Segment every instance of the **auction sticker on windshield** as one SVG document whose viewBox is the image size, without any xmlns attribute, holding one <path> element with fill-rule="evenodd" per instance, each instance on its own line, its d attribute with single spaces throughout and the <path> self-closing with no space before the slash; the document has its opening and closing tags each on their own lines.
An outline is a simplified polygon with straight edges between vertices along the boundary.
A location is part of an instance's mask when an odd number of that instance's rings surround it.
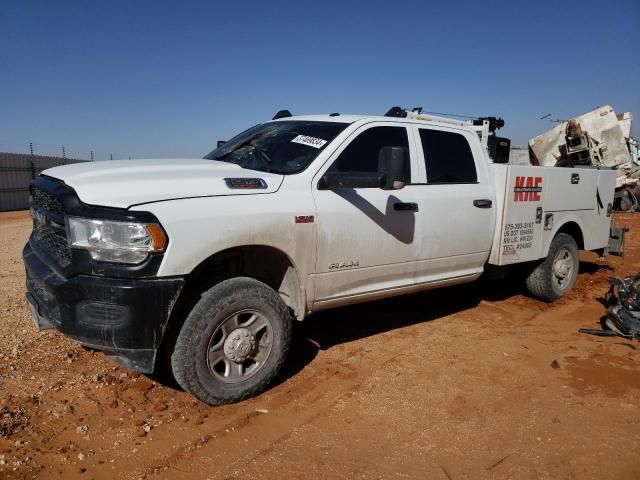
<svg viewBox="0 0 640 480">
<path fill-rule="evenodd" d="M 298 135 L 298 136 L 291 140 L 291 142 L 306 145 L 318 149 L 324 146 L 327 142 L 326 140 L 314 137 L 302 135 Z"/>
</svg>

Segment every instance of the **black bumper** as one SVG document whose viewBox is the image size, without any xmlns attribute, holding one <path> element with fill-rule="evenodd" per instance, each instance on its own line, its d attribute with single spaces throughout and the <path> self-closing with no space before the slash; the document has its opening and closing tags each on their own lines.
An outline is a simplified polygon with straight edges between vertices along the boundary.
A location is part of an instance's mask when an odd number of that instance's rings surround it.
<svg viewBox="0 0 640 480">
<path fill-rule="evenodd" d="M 65 279 L 46 265 L 27 244 L 24 249 L 23 256 L 27 277 L 27 299 L 33 314 L 34 322 L 40 329 L 52 327 L 68 337 L 86 346 L 104 351 L 117 362 L 131 369 L 146 373 L 153 371 L 157 351 L 160 345 L 173 307 L 184 284 L 184 279 L 175 277 L 144 279 L 116 278 L 90 275 L 78 275 Z"/>
</svg>

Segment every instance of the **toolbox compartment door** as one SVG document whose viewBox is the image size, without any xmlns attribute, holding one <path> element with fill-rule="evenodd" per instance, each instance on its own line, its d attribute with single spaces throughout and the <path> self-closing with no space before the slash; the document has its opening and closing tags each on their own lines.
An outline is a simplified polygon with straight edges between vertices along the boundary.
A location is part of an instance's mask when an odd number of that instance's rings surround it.
<svg viewBox="0 0 640 480">
<path fill-rule="evenodd" d="M 601 202 L 596 197 L 596 208 L 594 214 L 591 215 L 587 223 L 587 227 L 591 233 L 585 240 L 585 250 L 593 250 L 607 247 L 609 243 L 610 231 L 612 224 L 612 219 L 611 215 L 614 199 L 617 171 L 613 169 L 603 169 L 598 171 L 598 177 L 597 196 Z"/>
<path fill-rule="evenodd" d="M 502 214 L 495 240 L 496 247 L 492 252 L 490 263 L 498 265 L 506 265 L 535 260 L 541 257 L 542 247 L 542 224 L 544 199 L 548 192 L 545 175 L 545 169 L 535 166 L 503 166 L 493 165 L 494 175 L 497 191 L 502 190 L 498 183 L 502 183 L 504 190 L 502 195 Z"/>
<path fill-rule="evenodd" d="M 545 187 L 548 193 L 545 197 L 544 202 L 544 208 L 546 212 L 577 211 L 590 211 L 595 208 L 596 200 L 596 189 L 598 182 L 599 171 L 595 169 L 583 168 L 573 168 L 553 167 L 553 171 L 549 172 L 546 176 L 546 183 Z"/>
</svg>

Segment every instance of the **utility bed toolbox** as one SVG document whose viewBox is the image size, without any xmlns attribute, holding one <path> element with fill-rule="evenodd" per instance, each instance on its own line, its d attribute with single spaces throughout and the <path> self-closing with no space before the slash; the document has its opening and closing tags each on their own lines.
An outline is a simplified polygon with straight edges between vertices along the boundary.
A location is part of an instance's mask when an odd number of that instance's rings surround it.
<svg viewBox="0 0 640 480">
<path fill-rule="evenodd" d="M 496 190 L 498 212 L 499 216 L 489 263 L 500 266 L 541 259 L 546 256 L 549 244 L 560 228 L 569 229 L 579 228 L 583 243 L 579 248 L 594 250 L 607 247 L 609 236 L 610 220 L 614 191 L 616 172 L 611 169 L 583 168 L 566 168 L 491 164 Z"/>
</svg>

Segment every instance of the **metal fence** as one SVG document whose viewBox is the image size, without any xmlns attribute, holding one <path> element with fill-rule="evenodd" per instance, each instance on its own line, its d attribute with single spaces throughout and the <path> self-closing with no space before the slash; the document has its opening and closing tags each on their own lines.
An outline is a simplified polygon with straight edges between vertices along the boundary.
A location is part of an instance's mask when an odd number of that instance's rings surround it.
<svg viewBox="0 0 640 480">
<path fill-rule="evenodd" d="M 29 208 L 29 183 L 42 171 L 49 168 L 61 165 L 82 162 L 86 160 L 47 156 L 25 154 L 9 153 L 0 152 L 0 211 L 15 210 L 25 209 Z"/>
</svg>

